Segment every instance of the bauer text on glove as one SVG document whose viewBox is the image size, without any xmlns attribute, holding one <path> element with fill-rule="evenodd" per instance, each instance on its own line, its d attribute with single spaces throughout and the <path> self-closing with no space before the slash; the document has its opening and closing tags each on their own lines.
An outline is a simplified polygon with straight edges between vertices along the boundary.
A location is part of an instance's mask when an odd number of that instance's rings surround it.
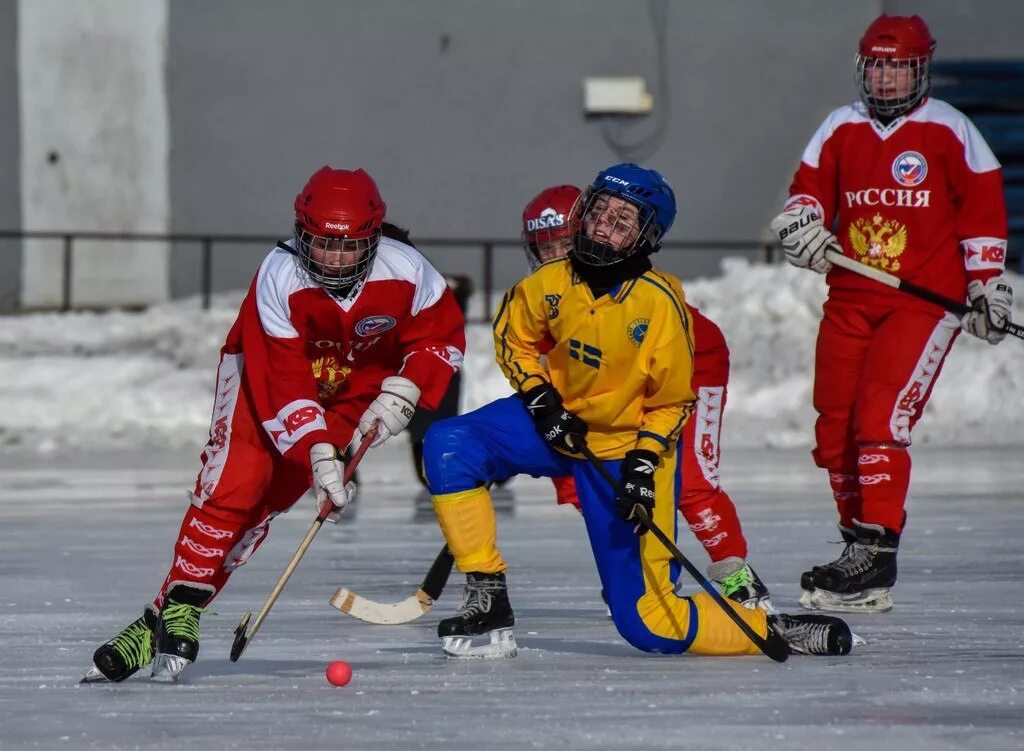
<svg viewBox="0 0 1024 751">
<path fill-rule="evenodd" d="M 827 273 L 832 267 L 824 253 L 829 248 L 841 252 L 840 246 L 835 236 L 824 227 L 819 211 L 816 207 L 800 203 L 788 209 L 771 221 L 771 230 L 780 238 L 788 262 L 799 268 L 808 268 L 819 273 Z"/>
</svg>

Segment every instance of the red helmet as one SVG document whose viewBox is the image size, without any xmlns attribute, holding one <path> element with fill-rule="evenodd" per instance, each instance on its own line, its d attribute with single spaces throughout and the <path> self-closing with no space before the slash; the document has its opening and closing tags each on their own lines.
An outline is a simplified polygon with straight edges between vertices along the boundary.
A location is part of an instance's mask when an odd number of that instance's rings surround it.
<svg viewBox="0 0 1024 751">
<path fill-rule="evenodd" d="M 925 21 L 919 16 L 890 16 L 883 14 L 871 23 L 860 40 L 856 63 L 856 76 L 860 98 L 873 114 L 885 118 L 895 118 L 907 113 L 919 104 L 927 94 L 930 81 L 930 64 L 936 44 Z"/>
<path fill-rule="evenodd" d="M 528 260 L 532 269 L 537 268 L 541 263 L 565 255 L 571 247 L 573 208 L 581 193 L 580 189 L 572 185 L 560 185 L 544 189 L 528 203 L 523 211 L 522 218 L 523 224 L 522 235 Z"/>
<path fill-rule="evenodd" d="M 333 294 L 350 295 L 367 275 L 376 252 L 386 211 L 386 206 L 372 177 L 362 169 L 351 171 L 324 166 L 312 175 L 295 200 L 295 241 L 301 264 L 312 280 Z"/>
</svg>

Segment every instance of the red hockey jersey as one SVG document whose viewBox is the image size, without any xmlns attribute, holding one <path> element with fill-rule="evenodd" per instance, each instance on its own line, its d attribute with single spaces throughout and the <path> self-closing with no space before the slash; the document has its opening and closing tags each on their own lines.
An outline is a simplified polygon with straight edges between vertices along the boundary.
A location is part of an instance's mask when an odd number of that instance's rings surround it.
<svg viewBox="0 0 1024 751">
<path fill-rule="evenodd" d="M 808 144 L 792 184 L 786 208 L 799 203 L 816 204 L 823 213 L 825 227 L 833 227 L 845 255 L 954 299 L 965 299 L 967 279 L 985 280 L 1002 272 L 1005 266 L 1007 223 L 1000 166 L 986 142 L 968 118 L 947 103 L 927 98 L 920 107 L 884 127 L 870 118 L 862 102 L 839 108 L 828 116 Z M 826 277 L 831 290 L 899 294 L 872 281 L 836 267 Z"/>
<path fill-rule="evenodd" d="M 379 394 L 381 383 L 388 376 L 399 374 L 413 381 L 421 390 L 420 405 L 432 410 L 438 405 L 453 374 L 461 367 L 465 345 L 464 318 L 443 277 L 411 246 L 382 237 L 370 273 L 360 290 L 351 298 L 337 301 L 305 275 L 295 254 L 292 241 L 270 252 L 259 268 L 221 353 L 243 355 L 243 380 L 265 430 L 280 453 L 299 461 L 308 461 L 308 449 L 314 442 L 329 441 L 324 409 L 343 401 L 359 404 L 360 413 Z"/>
</svg>

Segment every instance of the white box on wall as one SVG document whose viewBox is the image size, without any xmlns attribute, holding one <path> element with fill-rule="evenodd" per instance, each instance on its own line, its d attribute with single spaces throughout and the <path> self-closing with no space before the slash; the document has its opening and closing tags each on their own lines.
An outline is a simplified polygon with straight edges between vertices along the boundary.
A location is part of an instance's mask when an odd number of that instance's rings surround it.
<svg viewBox="0 0 1024 751">
<path fill-rule="evenodd" d="M 647 90 L 644 77 L 588 77 L 583 80 L 584 94 L 584 110 L 587 115 L 619 114 L 640 115 L 649 113 L 653 106 L 653 97 Z"/>
</svg>

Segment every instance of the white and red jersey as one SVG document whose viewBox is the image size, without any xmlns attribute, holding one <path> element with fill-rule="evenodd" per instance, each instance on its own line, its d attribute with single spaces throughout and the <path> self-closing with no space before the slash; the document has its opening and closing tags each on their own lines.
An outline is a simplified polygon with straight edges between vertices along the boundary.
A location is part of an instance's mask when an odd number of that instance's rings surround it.
<svg viewBox="0 0 1024 751">
<path fill-rule="evenodd" d="M 885 126 L 872 119 L 862 102 L 838 108 L 828 116 L 808 144 L 792 184 L 786 208 L 802 202 L 819 206 L 826 227 L 834 227 L 844 254 L 953 299 L 965 299 L 968 279 L 985 280 L 1002 272 L 1005 266 L 1007 222 L 1000 165 L 985 141 L 967 117 L 943 101 L 928 98 L 913 111 Z M 826 278 L 833 293 L 846 291 L 882 293 L 883 287 L 868 279 L 837 267 Z"/>
<path fill-rule="evenodd" d="M 369 275 L 355 295 L 342 301 L 334 298 L 305 275 L 290 242 L 271 251 L 262 264 L 244 300 L 221 353 L 241 355 L 243 380 L 262 426 L 279 452 L 297 462 L 308 462 L 308 449 L 315 442 L 329 441 L 324 410 L 343 401 L 369 404 L 379 393 L 383 378 L 400 373 L 421 388 L 420 404 L 429 409 L 437 407 L 453 374 L 461 367 L 465 347 L 464 318 L 443 278 L 413 247 L 382 237 Z"/>
</svg>

